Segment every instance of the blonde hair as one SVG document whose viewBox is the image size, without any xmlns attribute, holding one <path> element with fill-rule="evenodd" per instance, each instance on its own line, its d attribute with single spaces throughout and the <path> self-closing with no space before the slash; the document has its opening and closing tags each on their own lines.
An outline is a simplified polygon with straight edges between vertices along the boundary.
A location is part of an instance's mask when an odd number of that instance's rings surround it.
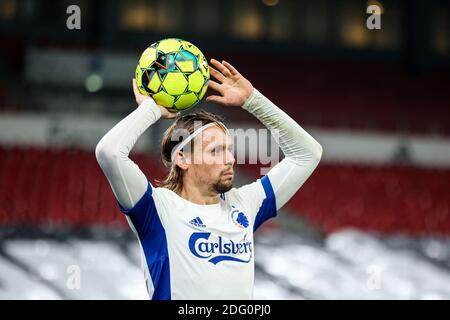
<svg viewBox="0 0 450 320">
<path fill-rule="evenodd" d="M 191 135 L 196 128 L 195 125 L 201 122 L 201 127 L 210 123 L 215 123 L 226 133 L 227 129 L 223 122 L 222 118 L 219 116 L 206 111 L 198 111 L 178 117 L 174 123 L 165 131 L 161 145 L 161 158 L 164 165 L 170 170 L 168 175 L 163 181 L 156 180 L 156 185 L 159 187 L 163 187 L 178 193 L 183 189 L 183 173 L 180 167 L 172 164 L 171 160 L 172 150 L 183 140 L 182 136 L 178 141 L 172 138 L 177 130 L 187 130 Z M 193 150 L 193 144 L 194 140 L 191 140 L 191 150 Z"/>
</svg>

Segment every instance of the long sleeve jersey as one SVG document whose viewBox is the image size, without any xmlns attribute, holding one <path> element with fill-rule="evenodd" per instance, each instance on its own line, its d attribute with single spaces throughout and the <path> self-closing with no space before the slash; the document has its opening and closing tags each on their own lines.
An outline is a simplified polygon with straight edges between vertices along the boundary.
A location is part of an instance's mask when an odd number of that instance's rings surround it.
<svg viewBox="0 0 450 320">
<path fill-rule="evenodd" d="M 255 89 L 242 107 L 253 115 L 274 134 L 285 157 L 265 175 L 251 183 L 221 194 L 219 204 L 201 205 L 190 202 L 169 189 L 153 186 L 147 177 L 129 157 L 129 153 L 142 133 L 161 117 L 160 110 L 151 99 L 147 99 L 135 110 L 117 124 L 101 139 L 96 148 L 96 157 L 110 184 L 118 203 L 118 207 L 125 215 L 132 229 L 138 237 L 142 254 L 142 265 L 149 295 L 153 299 L 252 299 L 254 282 L 254 232 L 267 220 L 276 216 L 277 211 L 297 192 L 318 165 L 322 154 L 322 146 L 296 122 L 258 91 Z"/>
</svg>

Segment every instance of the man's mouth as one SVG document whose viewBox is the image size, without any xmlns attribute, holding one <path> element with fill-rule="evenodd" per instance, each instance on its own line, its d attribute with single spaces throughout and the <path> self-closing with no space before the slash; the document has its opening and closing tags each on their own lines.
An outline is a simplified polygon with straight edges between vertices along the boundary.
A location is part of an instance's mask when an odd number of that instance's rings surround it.
<svg viewBox="0 0 450 320">
<path fill-rule="evenodd" d="M 222 175 L 227 176 L 233 176 L 234 173 L 233 170 L 229 170 L 231 171 L 227 171 Z"/>
</svg>

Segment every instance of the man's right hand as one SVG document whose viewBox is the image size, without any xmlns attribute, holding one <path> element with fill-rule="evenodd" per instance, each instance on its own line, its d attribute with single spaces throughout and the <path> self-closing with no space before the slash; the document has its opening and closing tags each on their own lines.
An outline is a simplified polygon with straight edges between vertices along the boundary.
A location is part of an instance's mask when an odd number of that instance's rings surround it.
<svg viewBox="0 0 450 320">
<path fill-rule="evenodd" d="M 149 99 L 154 100 L 151 97 L 141 94 L 138 89 L 135 78 L 134 80 L 133 78 L 133 89 L 136 101 L 136 102 L 139 106 L 144 100 Z M 171 112 L 166 108 L 160 105 L 156 104 L 156 105 L 160 110 L 161 114 L 161 118 L 166 119 L 173 119 L 177 117 L 180 113 Z"/>
</svg>

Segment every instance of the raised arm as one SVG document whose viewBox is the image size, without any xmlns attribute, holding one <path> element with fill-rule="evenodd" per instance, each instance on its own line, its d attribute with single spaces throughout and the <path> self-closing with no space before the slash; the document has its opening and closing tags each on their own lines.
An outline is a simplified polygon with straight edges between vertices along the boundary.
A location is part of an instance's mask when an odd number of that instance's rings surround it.
<svg viewBox="0 0 450 320">
<path fill-rule="evenodd" d="M 139 93 L 136 86 L 135 81 L 133 81 L 133 87 L 136 100 L 138 107 L 131 113 L 117 124 L 109 131 L 105 135 L 99 142 L 96 147 L 95 152 L 97 160 L 108 180 L 115 196 L 122 207 L 126 209 L 130 209 L 136 204 L 146 191 L 148 186 L 148 182 L 144 173 L 139 169 L 138 165 L 129 158 L 129 154 L 138 139 L 147 128 L 161 118 L 172 118 L 176 117 L 177 113 L 172 113 L 163 107 L 157 105 L 154 100 Z"/>
<path fill-rule="evenodd" d="M 322 146 L 295 121 L 263 95 L 255 89 L 242 107 L 258 118 L 271 132 L 276 139 L 285 156 L 282 161 L 274 166 L 267 174 L 271 183 L 276 199 L 276 206 L 278 210 L 293 196 L 309 177 L 317 166 L 322 156 Z"/>
<path fill-rule="evenodd" d="M 317 166 L 322 156 L 322 146 L 312 137 L 295 121 L 252 86 L 250 82 L 241 75 L 235 68 L 225 61 L 221 63 L 213 59 L 211 63 L 216 68 L 211 68 L 211 73 L 217 81 L 210 81 L 210 87 L 221 94 L 210 96 L 206 100 L 232 107 L 236 106 L 241 107 L 250 112 L 268 128 L 279 143 L 281 149 L 285 155 L 284 159 L 270 170 L 267 174 L 269 185 L 266 179 L 260 183 L 256 182 L 240 188 L 241 194 L 252 195 L 256 206 L 260 206 L 262 200 L 272 194 L 275 198 L 276 210 L 280 209 L 298 190 L 308 178 Z M 273 216 L 273 211 L 269 215 Z"/>
</svg>

